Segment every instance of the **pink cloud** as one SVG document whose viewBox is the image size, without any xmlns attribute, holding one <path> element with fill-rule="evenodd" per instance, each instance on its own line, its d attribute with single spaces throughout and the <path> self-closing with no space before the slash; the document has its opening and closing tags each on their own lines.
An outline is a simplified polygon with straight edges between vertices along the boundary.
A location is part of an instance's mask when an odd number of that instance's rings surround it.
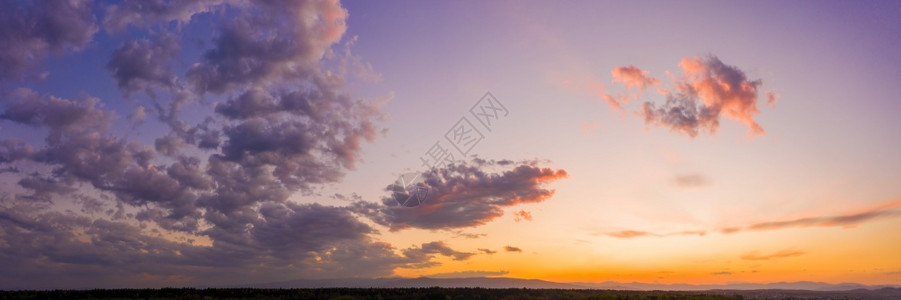
<svg viewBox="0 0 901 300">
<path fill-rule="evenodd" d="M 614 68 L 612 71 L 613 82 L 621 82 L 625 84 L 627 89 L 633 89 L 644 90 L 652 86 L 660 84 L 658 79 L 648 76 L 648 72 L 631 65 L 627 66 Z"/>
<path fill-rule="evenodd" d="M 760 112 L 757 106 L 762 81 L 748 79 L 744 72 L 736 67 L 725 64 L 713 55 L 701 58 L 684 58 L 679 64 L 683 74 L 679 75 L 668 74 L 673 81 L 672 87 L 661 87 L 659 80 L 648 75 L 648 72 L 631 65 L 612 69 L 613 82 L 623 83 L 626 89 L 636 89 L 641 91 L 657 85 L 656 91 L 666 99 L 663 103 L 649 101 L 643 102 L 637 114 L 643 117 L 646 124 L 667 127 L 675 131 L 694 137 L 703 132 L 713 134 L 720 128 L 720 119 L 727 118 L 737 121 L 748 127 L 749 136 L 762 135 L 766 132 L 754 119 Z M 604 93 L 601 97 L 610 103 L 623 104 L 628 103 L 628 97 L 615 97 L 609 93 Z M 768 105 L 774 103 L 778 96 L 774 91 L 767 91 L 764 96 Z"/>
</svg>

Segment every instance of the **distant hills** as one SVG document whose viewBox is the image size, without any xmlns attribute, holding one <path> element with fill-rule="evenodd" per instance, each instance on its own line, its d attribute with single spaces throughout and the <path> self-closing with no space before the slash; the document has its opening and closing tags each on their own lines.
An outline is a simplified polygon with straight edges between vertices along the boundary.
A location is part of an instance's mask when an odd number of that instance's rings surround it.
<svg viewBox="0 0 901 300">
<path fill-rule="evenodd" d="M 571 283 L 589 288 L 627 290 L 683 290 L 687 291 L 708 290 L 762 290 L 767 289 L 790 290 L 831 291 L 842 291 L 860 289 L 867 289 L 872 290 L 884 288 L 901 288 L 901 286 L 895 285 L 880 285 L 872 286 L 854 283 L 849 283 L 833 284 L 821 282 L 812 282 L 808 281 L 790 282 L 762 283 L 744 283 L 738 282 L 734 283 L 720 284 L 695 285 L 689 284 L 665 284 L 643 283 L 634 282 L 629 283 L 612 282 L 592 283 Z"/>
<path fill-rule="evenodd" d="M 463 287 L 504 288 L 563 289 L 585 289 L 589 287 L 565 283 L 560 283 L 534 279 L 524 279 L 500 277 L 445 278 L 437 278 L 419 277 L 417 278 L 379 278 L 311 279 L 304 279 L 279 282 L 235 286 L 239 287 L 262 288 L 328 288 L 337 287 L 360 288 L 394 288 L 417 287 L 444 287 L 448 288 Z"/>
<path fill-rule="evenodd" d="M 639 283 L 638 282 L 626 283 L 608 281 L 597 283 L 564 283 L 533 279 L 525 279 L 502 277 L 433 278 L 425 277 L 416 278 L 354 278 L 332 279 L 303 279 L 279 282 L 239 285 L 233 287 L 268 288 L 324 288 L 337 287 L 360 288 L 393 288 L 416 287 L 442 287 L 449 288 L 462 287 L 507 288 L 558 289 L 600 289 L 623 290 L 678 290 L 689 291 L 712 290 L 793 290 L 826 291 L 874 290 L 884 289 L 889 290 L 901 289 L 900 285 L 882 285 L 872 286 L 853 283 L 829 284 L 831 283 L 803 281 L 798 282 L 756 283 L 734 283 L 711 285 L 673 284 Z"/>
</svg>

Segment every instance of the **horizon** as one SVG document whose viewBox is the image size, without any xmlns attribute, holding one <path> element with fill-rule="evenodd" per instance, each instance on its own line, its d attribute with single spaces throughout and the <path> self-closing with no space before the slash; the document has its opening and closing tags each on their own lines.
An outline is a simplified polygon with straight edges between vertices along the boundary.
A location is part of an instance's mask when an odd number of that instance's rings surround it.
<svg viewBox="0 0 901 300">
<path fill-rule="evenodd" d="M 636 2 L 614 1 L 378 2 L 326 0 L 278 1 L 248 0 L 40 0 L 0 2 L 0 197 L 0 289 L 200 286 L 275 282 L 302 279 L 455 277 L 535 279 L 556 282 L 717 285 L 730 283 L 851 283 L 869 286 L 901 286 L 901 132 L 901 103 L 893 88 L 901 77 L 901 1 L 742 2 L 736 1 Z"/>
</svg>

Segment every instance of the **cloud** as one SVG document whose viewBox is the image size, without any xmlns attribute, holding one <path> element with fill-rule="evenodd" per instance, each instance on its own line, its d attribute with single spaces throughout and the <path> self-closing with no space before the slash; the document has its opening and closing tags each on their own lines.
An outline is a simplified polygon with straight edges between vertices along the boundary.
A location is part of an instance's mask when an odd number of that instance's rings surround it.
<svg viewBox="0 0 901 300">
<path fill-rule="evenodd" d="M 626 230 L 623 231 L 606 233 L 606 235 L 613 237 L 620 238 L 630 238 L 648 236 L 660 236 L 660 235 L 644 231 Z"/>
<path fill-rule="evenodd" d="M 731 275 L 734 273 L 726 271 L 722 271 L 720 272 L 713 272 L 710 274 L 715 275 Z"/>
<path fill-rule="evenodd" d="M 798 256 L 806 254 L 806 252 L 789 249 L 784 250 L 769 254 L 760 254 L 756 251 L 749 252 L 739 257 L 744 260 L 768 260 L 772 259 Z"/>
<path fill-rule="evenodd" d="M 523 220 L 527 221 L 531 221 L 532 220 L 532 216 L 530 212 L 524 210 L 520 210 L 515 212 L 514 213 L 514 221 L 518 222 Z"/>
<path fill-rule="evenodd" d="M 264 208 L 263 219 L 254 223 L 255 227 L 244 239 L 236 240 L 215 239 L 212 245 L 196 245 L 147 234 L 139 227 L 129 223 L 99 219 L 67 213 L 44 211 L 28 202 L 19 202 L 14 205 L 0 205 L 0 233 L 5 237 L 0 246 L 0 260 L 5 268 L 0 274 L 4 287 L 15 286 L 26 288 L 72 288 L 96 286 L 97 279 L 118 286 L 161 286 L 159 282 L 145 282 L 143 274 L 179 275 L 183 278 L 202 278 L 206 284 L 222 284 L 233 283 L 234 278 L 226 273 L 257 272 L 256 279 L 273 281 L 295 276 L 298 272 L 320 276 L 384 276 L 392 273 L 394 268 L 436 265 L 428 255 L 419 257 L 397 255 L 389 244 L 374 241 L 365 233 L 370 229 L 340 208 L 315 205 L 301 205 L 291 204 Z M 425 253 L 439 253 L 449 250 L 424 244 Z M 38 279 L 53 275 L 66 279 L 53 282 Z M 451 249 L 450 255 L 462 256 Z"/>
<path fill-rule="evenodd" d="M 607 232 L 602 234 L 612 237 L 626 239 L 640 237 L 661 237 L 676 236 L 693 235 L 702 236 L 706 235 L 706 231 L 699 230 L 695 231 L 684 231 L 665 233 L 662 234 L 644 231 L 628 230 L 622 230 L 624 231 L 612 232 Z"/>
<path fill-rule="evenodd" d="M 299 277 L 376 277 L 393 275 L 397 268 L 421 268 L 439 265 L 443 257 L 461 261 L 484 251 L 459 251 L 438 240 L 403 249 L 378 240 L 377 225 L 396 230 L 407 228 L 450 229 L 477 226 L 498 218 L 506 207 L 548 200 L 555 192 L 544 185 L 567 175 L 565 171 L 539 167 L 537 162 L 483 161 L 430 173 L 425 183 L 435 191 L 433 202 L 406 211 L 352 197 L 350 206 L 300 204 L 290 199 L 293 194 L 312 194 L 339 180 L 360 161 L 364 144 L 374 140 L 384 119 L 379 106 L 385 99 L 368 100 L 350 96 L 345 87 L 347 73 L 371 73 L 371 68 L 348 50 L 352 42 L 344 43 L 344 58 L 332 54 L 346 30 L 347 11 L 336 1 L 125 1 L 102 7 L 83 1 L 49 1 L 0 3 L 1 24 L 20 29 L 2 35 L 1 80 L 27 75 L 45 55 L 86 47 L 97 30 L 92 11 L 105 10 L 103 24 L 111 39 L 120 39 L 105 61 L 106 73 L 128 101 L 135 104 L 134 113 L 124 118 L 92 96 L 60 97 L 40 90 L 8 89 L 0 99 L 0 121 L 29 129 L 0 137 L 0 170 L 14 185 L 0 196 L 0 289 L 96 287 L 97 281 L 112 287 L 156 287 L 173 284 L 224 285 L 247 280 L 247 275 L 260 282 Z M 197 14 L 217 11 L 201 18 L 215 31 L 198 58 L 179 45 L 187 41 L 181 26 L 195 21 Z M 123 131 L 155 116 L 163 130 L 156 127 L 137 137 Z M 178 112 L 191 103 L 191 115 L 184 119 Z M 478 237 L 484 234 L 464 234 L 459 236 Z M 150 97 L 131 97 L 141 92 Z"/>
<path fill-rule="evenodd" d="M 144 39 L 132 40 L 124 43 L 113 52 L 112 57 L 106 67 L 112 74 L 119 88 L 128 95 L 138 91 L 143 91 L 155 98 L 154 87 L 161 87 L 171 90 L 177 89 L 178 77 L 170 67 L 170 62 L 176 60 L 181 50 L 177 36 L 169 34 L 160 34 L 153 40 Z"/>
<path fill-rule="evenodd" d="M 713 55 L 700 58 L 694 57 L 684 58 L 679 64 L 683 74 L 672 77 L 674 82 L 671 87 L 659 87 L 655 90 L 666 99 L 662 104 L 651 101 L 643 102 L 637 114 L 643 118 L 646 124 L 665 127 L 689 136 L 693 138 L 702 133 L 714 134 L 719 128 L 721 118 L 731 118 L 748 126 L 750 135 L 763 135 L 764 131 L 754 118 L 759 112 L 757 105 L 759 94 L 764 93 L 767 104 L 773 104 L 778 96 L 774 91 L 761 92 L 762 80 L 749 80 L 744 72 L 736 67 L 727 65 Z M 621 110 L 632 99 L 638 99 L 641 93 L 652 87 L 661 85 L 660 80 L 650 76 L 648 72 L 632 65 L 615 67 L 611 72 L 613 83 L 623 83 L 625 90 L 636 90 L 640 93 L 625 94 L 607 92 L 602 84 L 597 83 L 593 78 L 582 83 L 582 81 L 557 79 L 558 85 L 571 89 L 592 91 L 595 97 L 609 103 L 612 109 Z"/>
<path fill-rule="evenodd" d="M 0 26 L 4 31 L 0 36 L 0 80 L 9 79 L 19 79 L 29 71 L 34 68 L 50 53 L 59 54 L 69 50 L 79 50 L 91 41 L 94 34 L 98 31 L 92 11 L 92 2 L 85 0 L 45 0 L 43 1 L 3 1 L 0 5 Z"/>
<path fill-rule="evenodd" d="M 493 250 L 482 248 L 477 249 L 477 250 L 485 254 L 489 254 L 489 255 L 497 253 L 498 252 Z"/>
<path fill-rule="evenodd" d="M 864 223 L 881 219 L 901 216 L 901 212 L 894 208 L 901 206 L 901 201 L 894 201 L 881 204 L 875 207 L 866 209 L 861 212 L 841 215 L 806 217 L 781 221 L 770 221 L 754 223 L 746 226 L 736 226 L 723 228 L 715 231 L 725 234 L 730 234 L 747 231 L 777 230 L 779 229 L 813 227 L 833 227 L 854 228 Z M 630 230 L 625 230 L 616 232 L 606 232 L 600 233 L 609 236 L 619 238 L 656 237 L 661 237 L 685 235 L 694 235 L 703 236 L 708 232 L 704 230 L 693 230 L 665 233 L 662 234 L 644 231 Z"/>
<path fill-rule="evenodd" d="M 644 90 L 650 87 L 661 84 L 658 79 L 648 76 L 648 72 L 631 65 L 630 66 L 620 67 L 616 67 L 611 71 L 613 82 L 622 82 L 626 87 L 626 89 L 633 89 Z"/>
<path fill-rule="evenodd" d="M 681 187 L 689 188 L 706 186 L 710 184 L 710 181 L 704 176 L 700 174 L 684 174 L 675 176 L 674 180 L 675 184 Z"/>
<path fill-rule="evenodd" d="M 771 90 L 772 91 L 767 91 L 766 94 L 767 101 L 766 102 L 767 105 L 771 105 L 775 104 L 775 103 L 779 97 L 779 96 L 776 92 Z"/>
<path fill-rule="evenodd" d="M 522 249 L 517 247 L 511 246 L 505 246 L 504 249 L 505 251 L 510 252 L 517 252 L 521 253 L 522 251 Z"/>
<path fill-rule="evenodd" d="M 0 115 L 0 119 L 11 121 L 35 127 L 45 127 L 49 129 L 51 142 L 57 142 L 62 135 L 77 135 L 97 131 L 103 131 L 109 128 L 109 124 L 113 117 L 113 113 L 102 110 L 99 98 L 90 98 L 78 101 L 61 98 L 50 95 L 43 95 L 29 89 L 19 88 L 8 93 L 3 101 L 5 109 Z"/>
<path fill-rule="evenodd" d="M 631 100 L 638 100 L 647 89 L 658 87 L 654 90 L 665 98 L 663 103 L 648 101 L 642 102 L 637 115 L 643 118 L 647 125 L 666 127 L 693 138 L 702 133 L 714 134 L 720 128 L 720 119 L 727 118 L 735 120 L 749 127 L 749 135 L 762 135 L 766 132 L 754 119 L 760 112 L 757 106 L 759 97 L 764 97 L 767 105 L 773 105 L 779 96 L 774 90 L 762 91 L 762 79 L 749 79 L 742 70 L 722 62 L 718 57 L 712 55 L 704 57 L 689 57 L 682 60 L 679 65 L 682 70 L 682 74 L 670 76 L 673 82 L 670 86 L 662 86 L 661 81 L 649 75 L 649 72 L 633 65 L 615 67 L 611 71 L 612 83 L 623 83 L 624 89 L 619 92 L 611 91 L 599 80 L 591 75 L 568 76 L 552 73 L 548 75 L 548 80 L 563 89 L 580 94 L 588 95 L 608 104 L 613 110 L 623 111 Z"/>
<path fill-rule="evenodd" d="M 164 0 L 129 0 L 107 6 L 103 26 L 108 31 L 115 32 L 119 32 L 124 30 L 130 26 L 137 27 L 146 27 L 174 21 L 182 24 L 189 22 L 194 15 L 211 11 L 216 8 L 227 2 L 234 2 L 236 1 L 214 0 L 182 0 L 178 1 Z"/>
<path fill-rule="evenodd" d="M 347 11 L 336 1 L 286 1 L 258 2 L 257 9 L 267 17 L 260 19 L 257 15 L 243 14 L 236 17 L 233 22 L 221 28 L 219 36 L 214 39 L 214 48 L 207 51 L 202 62 L 191 66 L 186 75 L 188 80 L 199 93 L 210 92 L 219 94 L 249 84 L 269 86 L 307 77 L 311 71 L 318 68 L 318 63 L 331 45 L 337 42 L 346 30 Z M 308 18 L 312 14 L 318 18 Z"/>
<path fill-rule="evenodd" d="M 504 276 L 510 272 L 501 270 L 502 271 L 462 271 L 425 275 L 425 277 L 434 278 L 463 278 L 484 277 Z"/>
<path fill-rule="evenodd" d="M 817 217 L 808 217 L 782 221 L 775 221 L 755 223 L 747 227 L 746 230 L 770 230 L 787 228 L 806 227 L 855 227 L 862 223 L 874 220 L 885 218 L 901 216 L 901 212 L 891 209 L 901 205 L 901 201 L 896 201 L 871 210 L 853 214 L 829 216 Z"/>
<path fill-rule="evenodd" d="M 749 80 L 744 72 L 733 66 L 726 65 L 714 56 L 701 58 L 685 58 L 679 64 L 685 75 L 677 81 L 673 90 L 665 94 L 666 100 L 661 107 L 652 102 L 644 102 L 640 113 L 648 124 L 668 127 L 694 138 L 701 132 L 715 133 L 719 127 L 721 117 L 727 117 L 738 121 L 748 126 L 750 135 L 763 135 L 765 130 L 753 119 L 759 112 L 757 105 L 762 80 Z"/>
<path fill-rule="evenodd" d="M 393 184 L 386 187 L 386 191 L 394 193 L 382 199 L 382 204 L 359 202 L 355 204 L 357 211 L 393 231 L 409 228 L 434 229 L 449 229 L 480 226 L 503 215 L 503 208 L 520 204 L 541 202 L 553 196 L 554 190 L 545 188 L 544 185 L 567 176 L 566 171 L 539 167 L 535 161 L 512 164 L 502 163 L 492 160 L 474 160 L 472 164 L 453 164 L 444 169 L 434 169 L 422 174 L 425 180 L 421 184 L 428 188 L 428 199 L 421 205 L 414 207 L 399 206 L 394 199 L 395 193 L 399 197 L 405 195 L 404 189 Z M 490 172 L 497 168 L 499 172 Z"/>
<path fill-rule="evenodd" d="M 456 260 L 467 260 L 476 253 L 456 251 L 440 241 L 436 241 L 434 242 L 424 243 L 418 248 L 414 247 L 403 250 L 403 254 L 408 257 L 418 258 L 427 257 L 433 254 L 440 254 L 444 256 L 450 257 Z"/>
<path fill-rule="evenodd" d="M 8 138 L 0 141 L 0 163 L 7 163 L 17 161 L 31 156 L 35 151 L 34 147 L 27 143 L 23 140 L 18 138 Z"/>
<path fill-rule="evenodd" d="M 476 239 L 482 237 L 487 236 L 487 234 L 481 233 L 468 233 L 464 232 L 461 230 L 460 230 L 451 231 L 454 233 L 454 237 L 460 237 L 470 239 Z"/>
<path fill-rule="evenodd" d="M 345 77 L 325 67 L 324 54 L 343 37 L 347 12 L 337 1 L 242 2 L 232 5 L 222 1 L 126 1 L 108 7 L 104 24 L 109 31 L 136 29 L 149 38 L 126 38 L 111 54 L 105 67 L 125 97 L 141 91 L 153 97 L 151 104 L 139 104 L 134 117 L 124 120 L 96 98 L 85 96 L 69 99 L 30 89 L 12 89 L 0 97 L 0 119 L 42 134 L 37 137 L 6 137 L 0 139 L 0 168 L 18 185 L 0 195 L 0 288 L 62 288 L 95 287 L 98 281 L 114 286 L 158 286 L 194 278 L 193 284 L 230 284 L 249 273 L 261 281 L 306 276 L 389 276 L 397 269 L 437 265 L 432 256 L 443 254 L 462 261 L 475 253 L 456 251 L 440 243 L 428 243 L 414 249 L 400 249 L 374 239 L 378 232 L 358 217 L 353 207 L 298 204 L 288 199 L 294 193 L 311 193 L 324 184 L 336 182 L 359 162 L 364 143 L 374 140 L 384 118 L 376 102 L 351 97 L 344 89 Z M 22 75 L 46 54 L 84 47 L 98 29 L 87 1 L 12 2 L 0 3 L 0 23 L 15 30 L 1 36 L 0 79 Z M 188 23 L 193 15 L 222 8 L 237 17 L 210 16 L 219 31 L 212 46 L 196 64 L 189 62 L 187 74 L 179 74 L 181 32 L 169 26 L 155 26 L 174 21 Z M 118 135 L 120 122 L 140 122 L 149 114 L 155 114 L 171 130 L 149 139 Z M 177 111 L 189 100 L 201 99 L 214 109 L 208 114 L 181 120 Z M 209 92 L 218 96 L 203 98 Z"/>
</svg>

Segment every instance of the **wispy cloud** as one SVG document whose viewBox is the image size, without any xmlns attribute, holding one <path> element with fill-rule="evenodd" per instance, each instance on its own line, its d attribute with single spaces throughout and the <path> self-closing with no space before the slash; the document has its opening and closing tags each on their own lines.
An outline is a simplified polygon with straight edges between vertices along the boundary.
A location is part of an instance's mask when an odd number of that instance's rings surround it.
<svg viewBox="0 0 901 300">
<path fill-rule="evenodd" d="M 505 251 L 510 252 L 520 252 L 520 254 L 523 250 L 520 248 L 512 246 L 506 246 L 504 247 Z"/>
<path fill-rule="evenodd" d="M 482 253 L 487 254 L 494 254 L 498 252 L 490 249 L 482 248 L 480 248 L 476 249 Z"/>
<path fill-rule="evenodd" d="M 799 256 L 806 254 L 806 252 L 788 249 L 768 254 L 760 254 L 759 252 L 755 251 L 750 252 L 743 255 L 740 258 L 744 260 L 768 260 L 773 259 L 790 257 Z"/>
<path fill-rule="evenodd" d="M 901 216 L 901 211 L 894 208 L 901 206 L 901 200 L 882 204 L 875 207 L 864 210 L 861 212 L 842 215 L 822 216 L 805 217 L 787 220 L 760 222 L 741 227 L 737 226 L 728 227 L 716 230 L 712 230 L 725 234 L 731 234 L 746 231 L 758 231 L 810 227 L 833 227 L 854 228 L 864 223 L 881 219 Z M 604 232 L 601 234 L 613 237 L 620 238 L 655 237 L 662 237 L 684 235 L 696 235 L 703 236 L 708 232 L 704 230 L 685 231 L 665 233 L 656 233 L 647 231 L 633 230 L 623 230 L 612 232 Z"/>
<path fill-rule="evenodd" d="M 612 74 L 613 82 L 619 82 L 624 83 L 627 89 L 631 89 L 644 90 L 653 86 L 660 84 L 660 80 L 649 76 L 648 71 L 642 70 L 634 66 L 630 65 L 628 66 L 616 67 L 611 72 Z"/>
<path fill-rule="evenodd" d="M 531 212 L 523 210 L 519 210 L 519 211 L 514 212 L 514 220 L 515 222 L 526 221 L 532 221 L 533 218 Z"/>
<path fill-rule="evenodd" d="M 710 184 L 710 180 L 706 177 L 700 174 L 695 173 L 691 174 L 684 174 L 678 175 L 674 177 L 674 182 L 677 186 L 682 187 L 689 188 L 706 186 L 706 185 Z"/>
<path fill-rule="evenodd" d="M 698 230 L 700 231 L 683 231 L 664 233 L 655 233 L 646 231 L 626 230 L 621 231 L 613 232 L 607 232 L 602 234 L 613 237 L 625 239 L 641 237 L 659 237 L 678 236 L 693 235 L 702 236 L 706 235 L 706 231 Z"/>
<path fill-rule="evenodd" d="M 762 222 L 751 225 L 746 228 L 748 230 L 770 230 L 797 227 L 854 227 L 866 222 L 884 218 L 900 216 L 901 212 L 894 210 L 875 210 L 854 214 L 817 217 L 809 217 L 783 221 Z"/>
</svg>

